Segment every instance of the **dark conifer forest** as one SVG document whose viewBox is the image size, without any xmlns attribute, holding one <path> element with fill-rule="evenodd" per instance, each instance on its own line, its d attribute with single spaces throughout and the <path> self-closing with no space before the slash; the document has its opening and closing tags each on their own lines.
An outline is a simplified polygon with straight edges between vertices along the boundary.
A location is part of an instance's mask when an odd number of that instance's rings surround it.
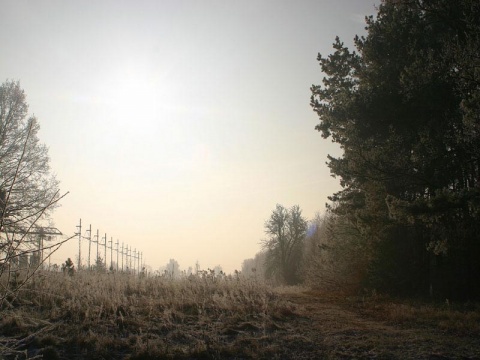
<svg viewBox="0 0 480 360">
<path fill-rule="evenodd" d="M 343 189 L 331 196 L 331 230 L 337 237 L 347 230 L 349 243 L 360 247 L 355 256 L 363 258 L 363 284 L 392 294 L 423 295 L 453 299 L 479 299 L 480 292 L 480 4 L 476 0 L 450 1 L 391 1 L 382 2 L 377 17 L 367 17 L 367 36 L 355 38 L 355 50 L 348 49 L 339 37 L 335 40 L 333 53 L 327 56 L 317 55 L 322 72 L 326 74 L 322 85 L 312 85 L 311 105 L 320 118 L 317 128 L 322 137 L 338 143 L 343 151 L 341 157 L 329 157 L 328 162 L 332 175 L 339 179 Z"/>
</svg>

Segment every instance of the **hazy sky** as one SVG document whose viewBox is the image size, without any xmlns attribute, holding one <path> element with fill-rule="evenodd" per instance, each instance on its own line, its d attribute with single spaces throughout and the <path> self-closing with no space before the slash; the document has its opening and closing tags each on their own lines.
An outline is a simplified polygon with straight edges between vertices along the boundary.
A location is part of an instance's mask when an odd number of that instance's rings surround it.
<svg viewBox="0 0 480 360">
<path fill-rule="evenodd" d="M 331 178 L 326 162 L 327 154 L 339 154 L 337 147 L 314 130 L 318 120 L 309 103 L 311 84 L 320 84 L 322 76 L 316 53 L 329 54 L 336 34 L 350 45 L 355 34 L 364 34 L 364 16 L 375 13 L 379 0 L 264 1 L 260 0 L 82 1 L 50 0 L 0 0 L 1 43 L 0 80 L 19 80 L 27 95 L 31 113 L 38 117 L 41 127 L 40 138 L 49 148 L 52 170 L 56 174 L 63 192 L 70 192 L 54 215 L 55 225 L 65 234 L 73 234 L 81 217 L 83 224 L 141 251 L 148 265 L 156 270 L 174 257 L 184 270 L 198 261 L 202 269 L 219 265 L 228 272 L 239 269 L 243 260 L 254 256 L 264 235 L 264 223 L 278 202 L 287 207 L 298 204 L 307 218 L 313 218 L 316 212 L 323 212 L 328 195 L 339 189 L 338 180 Z M 51 259 L 58 264 L 78 254 L 78 240 L 73 240 Z M 82 251 L 85 264 L 87 247 L 84 241 Z"/>
</svg>

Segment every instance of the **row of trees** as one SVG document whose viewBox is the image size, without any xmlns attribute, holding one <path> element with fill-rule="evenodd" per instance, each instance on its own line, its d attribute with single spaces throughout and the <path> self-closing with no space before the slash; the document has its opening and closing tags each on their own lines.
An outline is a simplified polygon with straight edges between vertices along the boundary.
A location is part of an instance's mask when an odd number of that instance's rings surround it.
<svg viewBox="0 0 480 360">
<path fill-rule="evenodd" d="M 303 280 L 317 286 L 370 287 L 391 293 L 406 295 L 431 295 L 446 298 L 480 298 L 480 126 L 480 2 L 473 0 L 448 1 L 404 0 L 388 0 L 379 5 L 377 17 L 366 18 L 367 36 L 354 38 L 356 51 L 351 51 L 337 38 L 333 46 L 335 51 L 326 57 L 319 54 L 318 60 L 325 76 L 322 85 L 312 85 L 311 105 L 321 120 L 316 127 L 323 137 L 339 144 L 344 153 L 339 157 L 327 157 L 331 174 L 339 179 L 342 190 L 332 195 L 327 215 L 315 222 L 315 230 L 304 242 L 304 256 L 289 246 L 297 242 L 291 235 L 287 219 L 289 212 L 279 206 L 266 224 L 267 234 L 275 236 L 265 242 L 266 272 L 272 274 L 272 265 L 287 284 L 300 280 L 289 262 L 303 263 Z"/>
<path fill-rule="evenodd" d="M 347 222 L 345 218 L 337 215 L 331 209 L 323 216 L 318 214 L 314 219 L 307 221 L 298 205 L 288 208 L 278 204 L 265 224 L 265 231 L 267 238 L 262 241 L 262 251 L 256 254 L 254 258 L 244 260 L 242 267 L 243 276 L 254 278 L 258 280 L 265 280 L 274 284 L 284 284 L 289 285 L 304 284 L 314 288 L 321 288 L 328 291 L 354 292 L 363 288 L 368 262 L 371 258 L 364 243 L 360 241 L 358 231 Z"/>
<path fill-rule="evenodd" d="M 219 264 L 212 269 L 208 268 L 208 270 L 201 270 L 198 261 L 195 265 L 195 270 L 191 266 L 186 270 L 182 270 L 177 260 L 171 258 L 168 263 L 164 266 L 159 268 L 155 273 L 158 276 L 162 276 L 173 279 L 176 279 L 184 277 L 188 277 L 193 275 L 200 276 L 208 274 L 214 277 L 224 275 L 222 268 Z"/>
</svg>

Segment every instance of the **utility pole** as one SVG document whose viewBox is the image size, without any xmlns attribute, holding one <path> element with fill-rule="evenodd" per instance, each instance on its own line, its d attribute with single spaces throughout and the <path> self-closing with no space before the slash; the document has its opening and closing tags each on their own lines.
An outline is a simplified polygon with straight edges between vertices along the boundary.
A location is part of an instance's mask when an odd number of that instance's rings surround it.
<svg viewBox="0 0 480 360">
<path fill-rule="evenodd" d="M 98 265 L 103 266 L 105 270 L 120 271 L 120 261 L 119 257 L 121 256 L 121 272 L 126 271 L 134 275 L 139 275 L 143 270 L 145 266 L 145 261 L 143 258 L 143 252 L 122 242 L 121 246 L 118 238 L 114 244 L 112 235 L 109 241 L 105 232 L 104 237 L 100 238 L 99 230 L 97 227 L 96 235 L 92 235 L 92 225 L 90 224 L 88 229 L 84 229 L 86 235 L 82 237 L 82 220 L 80 217 L 75 236 L 78 235 L 78 260 L 77 265 L 78 269 L 82 269 L 82 239 L 88 240 L 88 262 L 87 264 L 89 271 L 92 267 L 97 268 Z M 43 242 L 47 238 L 46 235 L 61 235 L 61 232 L 57 229 L 49 227 L 36 227 L 29 230 L 22 230 L 21 233 L 38 235 L 38 260 L 39 264 L 43 263 L 43 250 L 44 246 Z M 96 257 L 95 261 L 91 261 L 92 242 L 96 244 Z M 107 252 L 110 248 L 110 266 L 107 268 Z M 116 265 L 114 270 L 113 266 L 113 252 L 116 251 Z M 0 193 L 0 216 L 1 214 L 1 191 Z M 100 257 L 103 245 L 103 258 Z M 47 242 L 52 237 L 48 236 Z"/>
<path fill-rule="evenodd" d="M 111 249 L 110 253 L 111 257 L 110 255 L 110 268 L 113 272 L 112 256 L 113 248 L 113 239 L 111 236 L 110 245 L 110 251 Z"/>
<path fill-rule="evenodd" d="M 104 240 L 105 238 L 104 247 L 104 260 L 105 270 L 108 270 L 106 261 L 107 257 L 107 252 L 106 254 L 107 248 L 107 235 L 105 232 L 105 236 Z"/>
<path fill-rule="evenodd" d="M 140 266 L 140 251 L 137 251 L 137 274 L 140 274 L 141 269 Z"/>
<path fill-rule="evenodd" d="M 141 270 L 140 263 L 140 252 L 138 249 L 137 254 L 137 274 L 140 274 Z"/>
<path fill-rule="evenodd" d="M 145 266 L 142 252 L 122 242 L 121 246 L 118 238 L 114 244 L 112 235 L 109 241 L 105 232 L 104 237 L 100 237 L 99 230 L 97 227 L 96 235 L 92 235 L 92 225 L 90 224 L 88 229 L 84 229 L 86 235 L 82 237 L 82 220 L 80 217 L 75 236 L 78 236 L 78 260 L 77 265 L 78 269 L 82 269 L 82 239 L 88 240 L 88 260 L 87 264 L 89 271 L 92 267 L 103 266 L 105 270 L 120 271 L 120 261 L 119 257 L 121 256 L 121 272 L 126 271 L 134 275 L 139 275 L 143 270 Z M 36 227 L 32 230 L 23 230 L 21 233 L 38 235 L 38 260 L 39 264 L 43 263 L 43 255 L 44 241 L 47 235 L 62 235 L 57 229 L 49 227 Z M 91 261 L 92 242 L 96 244 L 96 257 L 95 261 Z M 116 251 L 116 265 L 114 270 L 113 263 L 113 252 Z M 110 263 L 108 267 L 107 252 L 110 248 Z M 103 246 L 103 258 L 100 257 L 102 248 Z M 1 206 L 0 208 L 0 216 L 1 214 Z M 51 237 L 49 236 L 47 242 Z"/>
<path fill-rule="evenodd" d="M 79 224 L 77 227 L 78 229 L 79 244 L 78 257 L 78 261 L 77 270 L 79 271 L 81 268 L 81 240 L 82 236 L 81 234 L 82 226 L 81 219 L 80 217 Z"/>
<path fill-rule="evenodd" d="M 122 273 L 124 270 L 124 244 L 122 241 L 122 252 L 121 250 L 122 258 Z"/>
<path fill-rule="evenodd" d="M 133 273 L 135 276 L 136 270 L 136 247 L 133 252 Z"/>
<path fill-rule="evenodd" d="M 117 255 L 116 260 L 116 270 L 118 273 L 119 262 L 119 258 L 118 260 L 119 254 L 119 242 L 117 238 L 116 247 L 116 251 Z"/>
<path fill-rule="evenodd" d="M 91 224 L 89 225 L 88 236 L 89 245 L 88 256 L 88 270 L 90 270 L 90 262 L 91 246 L 91 240 L 92 242 L 91 235 Z"/>
<path fill-rule="evenodd" d="M 99 255 L 99 241 L 100 243 L 99 234 L 99 230 L 97 229 L 96 241 L 97 245 L 97 254 L 95 262 L 96 265 L 98 265 Z"/>
<path fill-rule="evenodd" d="M 132 252 L 131 245 L 128 250 L 128 246 L 127 248 L 127 252 L 129 259 L 129 269 L 131 273 L 132 265 Z"/>
</svg>

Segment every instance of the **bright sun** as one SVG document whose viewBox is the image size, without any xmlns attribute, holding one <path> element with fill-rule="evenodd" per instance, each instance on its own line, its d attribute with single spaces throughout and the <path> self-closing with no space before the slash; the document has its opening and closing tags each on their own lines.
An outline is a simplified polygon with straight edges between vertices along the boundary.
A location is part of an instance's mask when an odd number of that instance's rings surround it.
<svg viewBox="0 0 480 360">
<path fill-rule="evenodd" d="M 150 102 L 155 91 L 155 86 L 141 68 L 130 66 L 126 67 L 122 67 L 116 71 L 113 72 L 111 77 L 108 82 L 110 84 L 106 90 L 105 98 L 106 102 L 123 109 L 132 107 L 140 111 L 144 106 Z"/>
</svg>

